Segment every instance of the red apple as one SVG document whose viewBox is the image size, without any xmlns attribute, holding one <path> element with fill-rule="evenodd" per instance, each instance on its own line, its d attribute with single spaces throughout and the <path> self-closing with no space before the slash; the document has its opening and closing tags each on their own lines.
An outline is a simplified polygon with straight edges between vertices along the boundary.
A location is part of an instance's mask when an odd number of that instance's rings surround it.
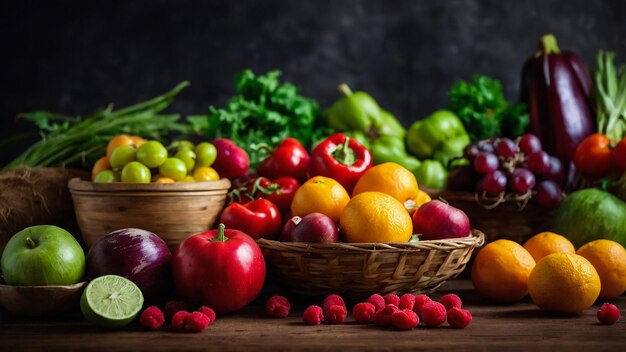
<svg viewBox="0 0 626 352">
<path fill-rule="evenodd" d="M 449 238 L 456 238 L 469 236 L 470 232 L 470 222 L 465 212 L 448 204 L 438 200 L 433 200 L 420 206 L 413 216 L 413 233 L 418 234 L 421 240 L 435 240 Z"/>
<path fill-rule="evenodd" d="M 325 242 L 334 243 L 339 241 L 338 231 L 337 226 L 333 220 L 324 214 L 318 213 L 311 213 L 301 218 L 300 222 L 296 222 L 292 217 L 292 221 L 297 225 L 291 230 L 291 240 L 295 242 L 316 242 L 321 243 Z"/>
<path fill-rule="evenodd" d="M 243 177 L 248 173 L 250 166 L 249 157 L 245 150 L 239 147 L 231 140 L 224 138 L 219 138 L 212 141 L 212 143 L 215 147 L 217 151 L 217 155 L 215 161 L 212 166 L 218 173 L 222 177 L 232 180 Z"/>
<path fill-rule="evenodd" d="M 266 271 L 265 261 L 258 245 L 251 237 L 240 231 L 226 228 L 221 223 L 218 230 L 213 230 L 193 235 L 185 239 L 179 246 L 172 259 L 172 271 L 176 288 L 179 294 L 188 302 L 195 305 L 204 305 L 210 307 L 218 313 L 227 313 L 239 310 L 255 299 L 263 287 Z"/>
</svg>

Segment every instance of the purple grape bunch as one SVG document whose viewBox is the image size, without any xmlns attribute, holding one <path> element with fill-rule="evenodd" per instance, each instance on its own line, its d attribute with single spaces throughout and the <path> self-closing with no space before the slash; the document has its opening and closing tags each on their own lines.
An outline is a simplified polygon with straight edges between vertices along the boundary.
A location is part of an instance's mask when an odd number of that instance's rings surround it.
<svg viewBox="0 0 626 352">
<path fill-rule="evenodd" d="M 555 208 L 561 200 L 561 189 L 564 173 L 563 167 L 559 159 L 543 151 L 540 139 L 532 134 L 525 134 L 515 141 L 508 138 L 498 138 L 474 142 L 466 147 L 464 156 L 470 161 L 474 171 L 479 177 L 476 189 L 478 193 L 491 197 L 500 197 L 510 193 L 516 197 L 532 196 L 541 207 L 548 208 Z"/>
</svg>

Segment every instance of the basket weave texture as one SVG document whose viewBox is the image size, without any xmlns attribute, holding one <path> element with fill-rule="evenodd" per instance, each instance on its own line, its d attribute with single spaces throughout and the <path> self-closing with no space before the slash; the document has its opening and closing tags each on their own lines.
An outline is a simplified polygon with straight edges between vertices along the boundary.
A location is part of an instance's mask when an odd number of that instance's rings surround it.
<svg viewBox="0 0 626 352">
<path fill-rule="evenodd" d="M 164 184 L 152 183 L 144 184 L 122 183 L 95 183 L 74 178 L 68 184 L 74 204 L 77 221 L 86 244 L 90 247 L 102 237 L 114 230 L 131 227 L 144 229 L 152 232 L 161 237 L 172 251 L 186 238 L 192 234 L 211 229 L 223 208 L 231 183 L 226 179 L 201 182 Z"/>
<path fill-rule="evenodd" d="M 474 249 L 484 243 L 484 234 L 477 230 L 472 230 L 472 234 L 464 238 L 440 240 L 422 241 L 415 243 L 315 243 L 285 242 L 263 239 L 256 240 L 263 252 L 271 273 L 276 275 L 296 293 L 307 295 L 324 295 L 336 293 L 356 298 L 363 298 L 375 293 L 425 293 L 433 291 L 448 279 L 453 278 L 463 271 Z"/>
<path fill-rule="evenodd" d="M 519 243 L 523 243 L 532 236 L 547 229 L 552 212 L 538 206 L 535 202 L 531 201 L 523 206 L 514 201 L 507 201 L 491 209 L 487 209 L 477 201 L 474 193 L 462 192 L 440 192 L 431 194 L 432 199 L 443 199 L 451 205 L 462 210 L 468 215 L 472 228 L 480 229 L 485 234 L 487 243 L 500 239 L 508 239 Z"/>
</svg>

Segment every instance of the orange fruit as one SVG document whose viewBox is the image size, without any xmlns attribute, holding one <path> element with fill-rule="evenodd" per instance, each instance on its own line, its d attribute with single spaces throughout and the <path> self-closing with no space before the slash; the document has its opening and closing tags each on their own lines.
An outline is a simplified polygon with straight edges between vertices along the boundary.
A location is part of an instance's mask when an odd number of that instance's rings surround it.
<svg viewBox="0 0 626 352">
<path fill-rule="evenodd" d="M 316 176 L 305 182 L 296 192 L 292 201 L 291 210 L 293 216 L 302 216 L 316 212 L 324 214 L 331 218 L 334 222 L 338 223 L 341 215 L 350 198 L 344 187 L 336 181 L 330 178 L 321 176 Z"/>
<path fill-rule="evenodd" d="M 346 206 L 340 218 L 340 228 L 346 242 L 406 242 L 411 238 L 412 232 L 412 222 L 411 218 L 402 204 L 393 197 L 384 193 L 378 192 L 365 192 L 359 194 L 352 198 Z"/>
<path fill-rule="evenodd" d="M 568 253 L 553 253 L 540 260 L 532 271 L 528 281 L 529 294 L 534 303 L 544 310 L 568 314 L 578 313 L 592 306 L 600 293 L 601 285 L 600 278 L 593 266 L 589 261 L 580 255 Z"/>
<path fill-rule="evenodd" d="M 381 192 L 390 195 L 404 205 L 407 210 L 414 209 L 419 190 L 417 180 L 412 172 L 398 164 L 391 162 L 387 162 L 375 166 L 366 171 L 359 179 L 352 193 L 352 197 L 365 192 Z"/>
<path fill-rule="evenodd" d="M 109 159 L 110 158 L 113 151 L 114 150 L 118 147 L 123 146 L 131 146 L 135 147 L 135 142 L 130 135 L 122 134 L 114 137 L 108 142 L 106 150 L 106 155 Z"/>
<path fill-rule="evenodd" d="M 108 157 L 104 156 L 103 156 L 94 163 L 92 170 L 92 180 L 94 180 L 97 174 L 102 171 L 107 170 L 111 170 L 111 168 Z"/>
<path fill-rule="evenodd" d="M 193 172 L 193 178 L 197 181 L 211 181 L 218 180 L 221 178 L 220 177 L 217 171 L 211 167 L 197 167 Z"/>
<path fill-rule="evenodd" d="M 600 239 L 587 243 L 577 250 L 577 254 L 587 259 L 595 268 L 600 278 L 601 284 L 601 288 L 599 298 L 606 300 L 612 300 L 622 295 L 626 290 L 626 250 L 620 243 L 613 241 L 604 239 Z"/>
<path fill-rule="evenodd" d="M 417 210 L 420 206 L 432 200 L 429 194 L 424 191 L 420 189 L 418 192 L 417 196 L 413 199 L 413 204 L 409 201 L 404 204 L 405 208 L 408 210 L 410 215 L 412 216 Z"/>
<path fill-rule="evenodd" d="M 139 147 L 147 142 L 146 140 L 138 136 L 130 136 L 131 139 L 136 148 L 140 148 Z"/>
<path fill-rule="evenodd" d="M 159 183 L 175 183 L 175 180 L 171 178 L 167 177 L 157 177 L 154 182 Z"/>
<path fill-rule="evenodd" d="M 550 232 L 542 232 L 535 235 L 526 241 L 523 246 L 532 255 L 536 262 L 537 262 L 544 257 L 550 254 L 557 253 L 575 253 L 575 247 L 568 239 L 563 236 Z"/>
<path fill-rule="evenodd" d="M 535 266 L 535 261 L 528 251 L 516 242 L 504 239 L 500 239 L 490 243 L 478 252 L 472 266 L 471 276 L 474 287 L 482 296 L 501 302 L 515 302 L 523 298 L 528 292 L 528 280 L 531 272 Z"/>
</svg>

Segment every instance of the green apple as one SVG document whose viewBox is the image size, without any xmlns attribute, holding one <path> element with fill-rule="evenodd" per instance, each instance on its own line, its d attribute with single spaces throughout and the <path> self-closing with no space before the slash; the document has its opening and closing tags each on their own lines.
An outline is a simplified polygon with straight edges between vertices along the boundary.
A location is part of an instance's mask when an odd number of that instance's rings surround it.
<svg viewBox="0 0 626 352">
<path fill-rule="evenodd" d="M 38 225 L 26 228 L 11 237 L 2 254 L 0 266 L 5 282 L 10 285 L 22 286 L 69 285 L 81 282 L 85 272 L 85 253 L 74 237 L 64 229 L 50 225 Z"/>
</svg>

